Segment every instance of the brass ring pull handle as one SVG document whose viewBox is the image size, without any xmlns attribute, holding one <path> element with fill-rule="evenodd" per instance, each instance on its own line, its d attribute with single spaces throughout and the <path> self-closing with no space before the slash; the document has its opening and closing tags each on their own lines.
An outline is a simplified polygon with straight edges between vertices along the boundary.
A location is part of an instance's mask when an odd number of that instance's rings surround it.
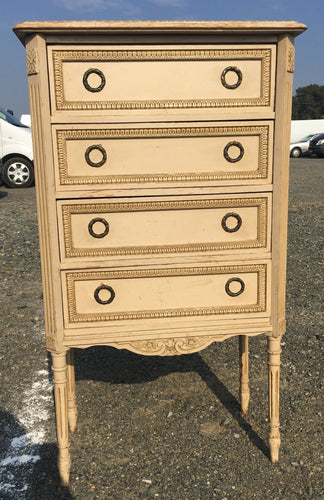
<svg viewBox="0 0 324 500">
<path fill-rule="evenodd" d="M 83 84 L 86 89 L 90 92 L 100 92 L 104 87 L 106 83 L 106 80 L 104 74 L 99 69 L 95 68 L 90 68 L 84 73 L 83 78 Z M 93 87 L 89 84 L 88 79 L 91 74 L 95 74 L 98 75 L 101 81 L 97 87 Z"/>
<path fill-rule="evenodd" d="M 88 230 L 91 236 L 95 238 L 102 238 L 106 236 L 108 234 L 109 230 L 109 224 L 105 219 L 101 218 L 95 218 L 91 220 L 88 225 Z M 93 227 L 96 223 L 100 223 L 104 225 L 104 230 L 100 233 L 94 231 Z"/>
<path fill-rule="evenodd" d="M 96 301 L 97 302 L 102 305 L 106 305 L 111 303 L 114 299 L 115 297 L 115 293 L 112 287 L 111 287 L 107 285 L 101 285 L 96 289 L 94 293 L 94 297 Z M 110 296 L 108 299 L 104 300 L 101 299 L 99 295 L 102 290 L 106 290 L 106 291 L 110 292 Z"/>
<path fill-rule="evenodd" d="M 242 82 L 242 73 L 237 67 L 233 66 L 229 66 L 223 70 L 221 77 L 221 81 L 223 86 L 228 89 L 235 89 L 239 87 Z M 237 76 L 237 82 L 233 84 L 228 84 L 226 81 L 226 76 L 228 72 L 234 72 Z"/>
<path fill-rule="evenodd" d="M 234 297 L 238 296 L 244 292 L 245 286 L 243 280 L 237 277 L 236 277 L 228 280 L 225 286 L 225 290 L 228 295 L 232 297 Z M 230 288 L 231 283 L 234 283 L 232 282 L 236 282 L 240 284 L 241 286 L 241 288 L 236 292 L 231 291 Z"/>
<path fill-rule="evenodd" d="M 242 223 L 242 219 L 239 214 L 235 213 L 227 213 L 222 219 L 221 225 L 222 223 L 222 228 L 227 232 L 232 233 L 238 231 L 241 227 Z M 231 228 L 227 226 L 227 220 L 230 218 L 235 218 L 237 222 L 236 226 Z"/>
<path fill-rule="evenodd" d="M 236 141 L 233 141 L 228 143 L 225 147 L 223 151 L 223 154 L 225 158 L 228 162 L 233 163 L 237 162 L 241 160 L 245 152 L 244 148 L 241 143 Z M 229 149 L 232 147 L 236 147 L 240 150 L 238 156 L 234 157 L 233 157 L 229 155 Z"/>
<path fill-rule="evenodd" d="M 85 159 L 87 164 L 92 167 L 96 167 L 97 168 L 102 166 L 106 163 L 107 159 L 107 154 L 105 149 L 100 145 L 93 145 L 88 147 L 85 153 Z M 95 150 L 97 150 L 102 154 L 102 158 L 99 162 L 95 162 L 90 159 L 90 153 Z"/>
</svg>

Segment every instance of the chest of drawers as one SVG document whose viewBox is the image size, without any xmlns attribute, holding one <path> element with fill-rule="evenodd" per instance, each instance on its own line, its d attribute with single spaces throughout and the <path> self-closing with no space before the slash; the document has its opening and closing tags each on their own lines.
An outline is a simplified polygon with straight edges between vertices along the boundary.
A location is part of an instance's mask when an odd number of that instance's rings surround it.
<svg viewBox="0 0 324 500">
<path fill-rule="evenodd" d="M 47 347 L 51 351 L 53 362 L 60 474 L 64 484 L 68 484 L 70 466 L 68 425 L 73 433 L 76 426 L 73 349 L 97 345 L 108 345 L 146 355 L 173 355 L 197 352 L 214 342 L 236 335 L 239 340 L 241 412 L 247 413 L 249 399 L 248 376 L 248 337 L 263 334 L 268 336 L 270 433 L 269 442 L 271 460 L 276 463 L 279 452 L 279 385 L 280 341 L 285 329 L 285 286 L 289 137 L 294 56 L 293 40 L 306 26 L 293 22 L 71 22 L 35 23 L 18 24 L 14 29 L 26 48 L 34 146 Z"/>
</svg>

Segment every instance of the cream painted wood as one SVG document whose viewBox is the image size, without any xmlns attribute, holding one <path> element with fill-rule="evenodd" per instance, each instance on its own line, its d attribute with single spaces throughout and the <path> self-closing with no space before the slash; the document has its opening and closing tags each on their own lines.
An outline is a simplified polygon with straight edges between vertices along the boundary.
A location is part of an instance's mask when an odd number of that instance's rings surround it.
<svg viewBox="0 0 324 500">
<path fill-rule="evenodd" d="M 29 94 L 33 135 L 33 144 L 35 168 L 35 179 L 37 198 L 37 206 L 41 259 L 42 276 L 44 295 L 44 304 L 46 339 L 46 344 L 49 349 L 60 352 L 63 350 L 63 319 L 59 268 L 56 264 L 60 261 L 59 252 L 59 243 L 57 237 L 57 218 L 55 208 L 55 193 L 52 187 L 55 182 L 53 169 L 48 168 L 52 163 L 53 155 L 51 145 L 50 110 L 48 103 L 49 90 L 47 78 L 40 78 L 39 72 L 41 67 L 46 72 L 47 64 L 46 43 L 43 37 L 36 34 L 28 44 L 30 52 L 36 57 L 31 60 L 34 69 L 29 76 Z"/>
<path fill-rule="evenodd" d="M 58 467 L 60 472 L 61 480 L 63 485 L 68 485 L 69 481 L 69 476 L 71 464 L 71 460 L 69 451 L 68 428 L 68 410 L 67 387 L 67 376 L 66 351 L 61 352 L 52 352 L 52 366 L 53 374 L 56 417 L 56 427 L 59 453 L 58 456 Z"/>
<path fill-rule="evenodd" d="M 194 124 L 182 123 L 164 125 L 160 124 L 135 126 L 98 125 L 89 129 L 85 126 L 75 125 L 69 127 L 53 126 L 53 148 L 55 155 L 57 191 L 74 188 L 79 190 L 88 185 L 117 187 L 126 186 L 156 187 L 177 186 L 235 185 L 272 182 L 273 122 L 240 122 L 236 123 L 226 122 L 221 125 L 217 123 Z"/>
<path fill-rule="evenodd" d="M 240 372 L 239 370 L 240 376 L 240 394 L 241 410 L 243 415 L 248 414 L 248 408 L 250 396 L 249 386 L 248 369 L 249 354 L 248 351 L 248 336 L 240 335 L 239 338 L 239 350 Z"/>
<path fill-rule="evenodd" d="M 272 462 L 278 462 L 279 458 L 280 439 L 279 422 L 279 389 L 280 367 L 281 341 L 281 337 L 274 338 L 273 336 L 268 336 L 268 357 L 269 397 L 269 420 L 270 424 L 269 439 L 270 457 Z"/>
<path fill-rule="evenodd" d="M 77 408 L 76 404 L 75 383 L 74 360 L 74 356 L 73 349 L 69 349 L 66 354 L 67 364 L 67 399 L 68 417 L 69 429 L 72 433 L 75 432 L 77 425 Z"/>
<path fill-rule="evenodd" d="M 83 46 L 82 50 L 73 46 L 59 47 L 49 47 L 49 70 L 53 112 L 93 110 L 106 112 L 126 110 L 130 120 L 132 110 L 141 110 L 145 111 L 167 109 L 172 111 L 185 110 L 191 113 L 198 108 L 221 108 L 224 117 L 228 109 L 235 107 L 242 108 L 260 107 L 263 113 L 266 109 L 273 110 L 274 102 L 274 92 L 272 83 L 275 65 L 275 45 L 254 45 L 239 45 L 218 46 L 171 45 L 165 46 L 153 45 L 113 46 Z"/>
<path fill-rule="evenodd" d="M 255 252 L 264 253 L 270 250 L 271 228 L 271 194 L 263 194 L 263 197 L 250 197 L 243 195 L 238 198 L 231 196 L 226 197 L 183 198 L 164 198 L 158 201 L 152 201 L 146 198 L 135 201 L 131 198 L 120 203 L 115 200 L 106 200 L 99 203 L 97 200 L 82 203 L 75 201 L 58 201 L 58 218 L 62 261 L 102 260 L 108 257 L 121 256 L 128 259 L 132 256 L 145 258 L 149 255 L 164 255 L 200 252 L 217 252 L 217 258 L 224 257 L 230 253 L 245 252 L 252 256 Z"/>
<path fill-rule="evenodd" d="M 279 455 L 279 387 L 280 341 L 285 329 L 284 307 L 286 258 L 289 139 L 294 61 L 293 38 L 307 28 L 303 24 L 292 22 L 25 22 L 13 28 L 26 47 L 32 121 L 47 345 L 53 357 L 59 469 L 63 485 L 68 484 L 70 464 L 68 430 L 75 431 L 77 419 L 72 348 L 108 345 L 146 355 L 174 355 L 197 352 L 214 342 L 239 336 L 240 397 L 243 414 L 247 412 L 249 400 L 248 362 L 248 337 L 266 334 L 268 339 L 270 433 L 269 438 L 270 459 L 276 463 Z"/>
<path fill-rule="evenodd" d="M 284 37 L 279 40 L 278 47 L 280 58 L 278 62 L 277 81 L 277 86 L 282 89 L 277 96 L 277 118 L 275 128 L 274 163 L 275 168 L 274 175 L 274 204 L 272 222 L 274 232 L 272 240 L 273 258 L 273 264 L 275 268 L 273 275 L 273 283 L 276 288 L 276 293 L 273 294 L 272 301 L 274 305 L 273 317 L 273 321 L 276 326 L 274 334 L 276 337 L 284 334 L 286 329 L 285 310 L 286 280 L 277 278 L 286 276 L 287 235 L 288 215 L 289 167 L 289 154 L 290 120 L 292 105 L 292 89 L 294 65 L 294 52 L 293 39 L 289 37 Z"/>
<path fill-rule="evenodd" d="M 102 322 L 107 322 L 107 329 L 111 321 L 215 315 L 237 315 L 242 315 L 249 314 L 267 316 L 269 313 L 266 308 L 267 268 L 266 263 L 246 266 L 223 266 L 170 269 L 171 268 L 116 271 L 64 272 L 63 288 L 67 290 L 67 310 L 65 316 L 65 325 L 70 327 L 91 325 L 96 326 Z"/>
<path fill-rule="evenodd" d="M 37 33 L 45 35 L 52 44 L 53 37 L 66 43 L 66 39 L 71 39 L 71 35 L 75 38 L 80 35 L 95 36 L 114 37 L 127 34 L 134 38 L 143 34 L 156 36 L 165 35 L 175 35 L 190 36 L 190 40 L 195 40 L 201 36 L 214 35 L 220 40 L 227 36 L 231 38 L 238 37 L 238 41 L 250 36 L 253 40 L 257 34 L 257 42 L 270 38 L 276 42 L 278 35 L 288 35 L 297 36 L 306 29 L 306 25 L 293 21 L 180 21 L 174 21 L 60 21 L 45 22 L 39 21 L 26 22 L 16 25 L 13 29 L 19 39 L 24 43 L 31 34 Z"/>
<path fill-rule="evenodd" d="M 222 319 L 218 316 L 205 316 L 181 318 L 171 318 L 168 322 L 168 327 L 166 331 L 164 319 L 131 320 L 132 334 L 129 333 L 129 321 L 115 322 L 109 325 L 109 332 L 106 325 L 89 329 L 89 324 L 84 328 L 65 328 L 65 345 L 71 347 L 85 348 L 95 345 L 108 345 L 120 349 L 127 349 L 138 354 L 150 356 L 155 355 L 178 355 L 196 352 L 200 351 L 214 342 L 221 342 L 231 337 L 240 335 L 249 336 L 256 336 L 261 334 L 270 335 L 272 331 L 272 326 L 269 317 L 246 316 L 242 318 L 237 314 L 236 320 L 230 321 Z M 154 325 L 154 331 L 151 330 Z"/>
</svg>

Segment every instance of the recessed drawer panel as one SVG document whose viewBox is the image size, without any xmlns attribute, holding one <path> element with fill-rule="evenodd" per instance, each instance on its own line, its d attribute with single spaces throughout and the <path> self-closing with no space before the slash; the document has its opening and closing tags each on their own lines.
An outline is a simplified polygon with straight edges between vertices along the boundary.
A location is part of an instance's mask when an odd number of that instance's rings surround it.
<svg viewBox="0 0 324 500">
<path fill-rule="evenodd" d="M 245 250 L 251 252 L 269 251 L 270 231 L 271 194 L 260 197 L 244 195 L 238 198 L 231 196 L 224 198 L 214 196 L 202 199 L 186 199 L 182 198 L 159 201 L 129 201 L 119 202 L 91 200 L 86 203 L 77 201 L 60 201 L 58 205 L 62 261 L 73 259 L 103 259 L 110 256 L 143 256 L 162 254 L 204 252 L 217 251 L 221 254 Z"/>
<path fill-rule="evenodd" d="M 199 316 L 228 315 L 267 315 L 266 291 L 267 283 L 267 263 L 233 266 L 198 267 L 128 270 L 111 271 L 107 270 L 76 272 L 63 272 L 63 290 L 66 298 L 65 317 L 65 327 L 71 327 L 86 324 L 97 324 L 122 320 L 129 320 Z"/>
<path fill-rule="evenodd" d="M 242 108 L 259 107 L 273 109 L 273 88 L 272 73 L 275 67 L 275 45 L 263 45 L 256 47 L 252 45 L 230 45 L 221 47 L 216 45 L 205 46 L 154 46 L 116 47 L 106 46 L 55 47 L 49 48 L 52 102 L 54 110 L 72 112 L 79 111 L 132 112 L 140 110 L 178 110 Z"/>
<path fill-rule="evenodd" d="M 136 126 L 118 127 L 110 125 L 91 127 L 54 126 L 53 131 L 53 146 L 56 157 L 56 167 L 57 189 L 62 190 L 94 185 L 115 187 L 130 186 L 153 186 L 204 185 L 227 184 L 271 183 L 272 169 L 272 149 L 273 131 L 272 122 L 239 122 L 234 127 L 232 123 L 226 123 L 221 126 L 217 123 L 206 124 L 198 123 L 194 126 L 183 123 L 171 126 Z"/>
</svg>

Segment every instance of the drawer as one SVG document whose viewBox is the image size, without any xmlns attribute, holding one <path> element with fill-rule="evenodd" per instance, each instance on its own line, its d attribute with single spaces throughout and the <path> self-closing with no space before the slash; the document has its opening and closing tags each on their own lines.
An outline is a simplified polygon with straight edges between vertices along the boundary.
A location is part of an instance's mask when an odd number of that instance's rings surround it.
<svg viewBox="0 0 324 500">
<path fill-rule="evenodd" d="M 63 290 L 65 306 L 65 328 L 71 328 L 91 324 L 95 326 L 116 321 L 120 321 L 203 316 L 238 317 L 269 315 L 267 303 L 268 271 L 269 263 L 255 263 L 257 264 L 239 265 L 171 268 L 167 267 L 161 268 L 121 270 L 67 271 L 63 273 Z"/>
<path fill-rule="evenodd" d="M 162 46 L 99 46 L 53 46 L 48 49 L 52 111 L 87 112 L 92 110 L 117 114 L 125 111 L 129 114 L 140 111 L 181 110 L 221 109 L 236 108 L 267 108 L 273 110 L 275 55 L 275 45 L 268 44 L 259 46 L 251 45 L 216 45 L 178 46 L 174 45 Z"/>
<path fill-rule="evenodd" d="M 127 199 L 121 202 L 90 200 L 86 202 L 75 201 L 58 201 L 61 257 L 62 261 L 75 260 L 102 260 L 108 257 L 119 256 L 136 256 L 145 257 L 156 254 L 207 252 L 217 252 L 218 256 L 236 252 L 262 252 L 269 251 L 270 240 L 271 208 L 271 194 L 264 194 L 260 196 L 243 195 L 239 197 L 229 196 L 225 197 L 213 196 L 196 198 L 176 197 L 155 201 L 144 199 L 137 201 Z"/>
<path fill-rule="evenodd" d="M 272 179 L 272 160 L 273 126 L 272 121 L 260 122 L 237 122 L 234 127 L 232 122 L 203 124 L 199 123 L 195 124 L 181 123 L 173 125 L 156 124 L 153 129 L 148 123 L 137 127 L 129 125 L 125 126 L 102 125 L 92 126 L 53 126 L 53 147 L 55 158 L 57 191 L 78 190 L 87 186 L 123 187 L 148 186 L 154 187 L 192 186 L 270 183 Z"/>
</svg>

